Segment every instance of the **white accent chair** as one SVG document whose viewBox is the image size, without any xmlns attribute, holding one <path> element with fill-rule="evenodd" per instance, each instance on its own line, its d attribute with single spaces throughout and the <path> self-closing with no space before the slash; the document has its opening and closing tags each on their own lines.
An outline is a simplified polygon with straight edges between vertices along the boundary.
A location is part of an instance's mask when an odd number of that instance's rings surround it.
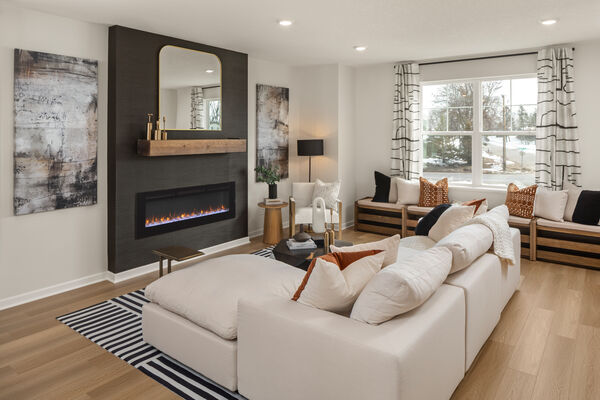
<svg viewBox="0 0 600 400">
<path fill-rule="evenodd" d="M 289 233 L 290 237 L 294 235 L 296 231 L 295 227 L 299 224 L 312 224 L 313 220 L 313 211 L 312 202 L 315 183 L 309 182 L 292 183 L 292 194 L 289 199 Z M 342 201 L 337 199 L 337 210 L 328 209 L 325 215 L 326 223 L 338 224 L 336 239 L 342 239 L 342 230 L 339 216 L 342 214 Z"/>
</svg>

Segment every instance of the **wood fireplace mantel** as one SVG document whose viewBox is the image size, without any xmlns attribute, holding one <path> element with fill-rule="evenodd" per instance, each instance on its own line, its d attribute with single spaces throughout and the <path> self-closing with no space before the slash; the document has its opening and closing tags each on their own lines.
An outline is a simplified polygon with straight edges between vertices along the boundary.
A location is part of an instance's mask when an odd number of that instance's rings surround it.
<svg viewBox="0 0 600 400">
<path fill-rule="evenodd" d="M 137 153 L 142 156 L 154 157 L 161 156 L 193 155 L 204 154 L 235 153 L 241 153 L 246 152 L 246 139 L 206 139 L 184 140 L 177 139 L 175 140 L 145 140 L 139 139 L 137 143 Z"/>
</svg>

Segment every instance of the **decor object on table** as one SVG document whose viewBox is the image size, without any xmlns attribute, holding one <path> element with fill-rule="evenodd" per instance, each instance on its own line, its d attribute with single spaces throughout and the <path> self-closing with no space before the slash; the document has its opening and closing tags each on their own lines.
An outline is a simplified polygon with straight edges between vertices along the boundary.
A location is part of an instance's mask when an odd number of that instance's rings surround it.
<svg viewBox="0 0 600 400">
<path fill-rule="evenodd" d="M 419 64 L 414 63 L 410 64 L 394 64 L 394 74 L 395 78 L 394 87 L 393 112 L 393 127 L 391 149 L 391 174 L 408 180 L 418 178 L 420 174 L 421 160 L 422 155 L 421 148 L 422 141 L 420 133 L 420 85 Z"/>
<path fill-rule="evenodd" d="M 322 197 L 318 197 L 313 200 L 312 207 L 312 230 L 316 233 L 323 233 L 327 230 L 326 223 L 326 216 L 327 210 L 324 199 Z"/>
<path fill-rule="evenodd" d="M 146 115 L 148 116 L 146 135 L 146 140 L 152 140 L 152 136 L 153 124 L 152 120 L 153 114 L 150 113 Z"/>
<path fill-rule="evenodd" d="M 281 178 L 278 167 L 277 166 L 271 167 L 267 167 L 260 165 L 255 168 L 257 182 L 263 182 L 268 184 L 269 190 L 269 199 L 277 199 L 277 182 L 279 182 Z"/>
<path fill-rule="evenodd" d="M 401 239 L 400 235 L 395 235 L 390 237 L 377 241 L 349 246 L 339 247 L 335 245 L 330 247 L 332 252 L 355 252 L 367 250 L 380 250 L 384 251 L 383 267 L 385 267 L 396 262 L 397 252 Z"/>
<path fill-rule="evenodd" d="M 342 212 L 342 202 L 337 197 L 339 190 L 340 183 L 326 184 L 317 179 L 317 183 L 303 182 L 296 182 L 292 183 L 292 195 L 290 196 L 289 223 L 289 233 L 290 237 L 295 235 L 295 225 L 312 224 L 312 205 L 315 197 L 323 197 L 327 208 L 326 217 L 326 224 L 338 224 L 337 235 L 337 239 L 341 239 L 342 235 L 342 230 L 339 217 Z M 333 207 L 328 206 L 328 200 L 333 202 Z M 320 182 L 320 186 L 317 190 L 317 184 Z"/>
<path fill-rule="evenodd" d="M 282 222 L 281 209 L 287 206 L 288 202 L 283 202 L 279 204 L 266 204 L 262 202 L 257 204 L 258 206 L 265 209 L 264 220 L 263 242 L 269 244 L 277 244 L 281 240 L 282 234 Z"/>
<path fill-rule="evenodd" d="M 257 152 L 256 165 L 268 168 L 272 168 L 276 167 L 283 179 L 288 178 L 288 163 L 289 151 L 288 147 L 289 133 L 288 117 L 289 109 L 289 88 L 277 87 L 267 85 L 257 84 L 256 89 L 257 96 L 256 101 L 256 132 Z"/>
<path fill-rule="evenodd" d="M 306 273 L 292 300 L 312 307 L 335 312 L 349 311 L 362 290 L 372 277 L 381 269 L 384 256 L 382 250 L 366 250 L 366 251 L 326 254 L 313 260 Z"/>
<path fill-rule="evenodd" d="M 576 114 L 573 52 L 573 48 L 549 48 L 538 51 L 537 66 L 538 97 L 536 119 L 536 183 L 553 190 L 564 189 L 564 182 L 570 182 L 578 186 L 581 170 Z"/>
<path fill-rule="evenodd" d="M 452 253 L 444 247 L 436 247 L 423 251 L 402 247 L 399 252 L 403 256 L 397 262 L 379 271 L 367 284 L 358 297 L 352 309 L 350 317 L 356 320 L 377 325 L 416 308 L 428 300 L 442 284 L 448 275 L 452 261 Z"/>
<path fill-rule="evenodd" d="M 294 250 L 310 250 L 315 249 L 318 247 L 317 246 L 313 240 L 309 239 L 305 241 L 299 242 L 292 238 L 291 238 L 286 241 L 286 242 L 288 249 L 293 251 Z"/>
<path fill-rule="evenodd" d="M 418 205 L 421 207 L 434 207 L 441 204 L 449 203 L 448 192 L 448 178 L 443 178 L 434 184 L 422 177 L 419 178 L 420 186 L 420 193 Z"/>
<path fill-rule="evenodd" d="M 14 171 L 14 214 L 18 215 L 97 204 L 97 143 L 98 61 L 26 50 L 14 49 L 14 122 L 15 126 Z"/>
<path fill-rule="evenodd" d="M 151 251 L 155 254 L 159 256 L 159 276 L 162 277 L 163 275 L 163 262 L 166 258 L 168 263 L 167 269 L 167 273 L 171 273 L 172 265 L 171 265 L 173 260 L 179 262 L 189 260 L 203 255 L 206 253 L 182 246 L 171 246 Z"/>
<path fill-rule="evenodd" d="M 505 202 L 510 215 L 529 219 L 533 218 L 534 207 L 537 185 L 532 185 L 523 189 L 519 189 L 517 185 L 510 183 L 507 189 L 507 194 Z"/>
<path fill-rule="evenodd" d="M 297 140 L 297 156 L 309 156 L 309 177 L 308 181 L 311 182 L 312 162 L 312 156 L 322 156 L 324 153 L 324 144 L 322 139 L 310 139 L 306 140 Z"/>
<path fill-rule="evenodd" d="M 566 190 L 555 191 L 547 189 L 544 187 L 538 187 L 535 197 L 534 210 L 534 216 L 548 219 L 553 221 L 564 222 L 564 217 L 565 209 L 568 199 L 568 191 Z M 600 205 L 600 203 L 596 204 Z"/>
</svg>

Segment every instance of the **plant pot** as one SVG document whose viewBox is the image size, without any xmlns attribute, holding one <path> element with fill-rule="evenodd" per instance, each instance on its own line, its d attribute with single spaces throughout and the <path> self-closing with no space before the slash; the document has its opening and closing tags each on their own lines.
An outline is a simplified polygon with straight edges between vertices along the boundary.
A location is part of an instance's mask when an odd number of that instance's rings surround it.
<svg viewBox="0 0 600 400">
<path fill-rule="evenodd" d="M 269 186 L 268 184 L 269 190 L 269 199 L 276 199 L 277 197 L 277 184 L 270 184 Z"/>
</svg>

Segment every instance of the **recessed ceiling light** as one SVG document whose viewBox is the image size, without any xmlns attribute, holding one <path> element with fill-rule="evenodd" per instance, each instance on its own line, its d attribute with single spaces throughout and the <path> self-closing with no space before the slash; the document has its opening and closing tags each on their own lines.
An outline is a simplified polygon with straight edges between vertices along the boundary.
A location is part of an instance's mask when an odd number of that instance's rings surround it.
<svg viewBox="0 0 600 400">
<path fill-rule="evenodd" d="M 545 19 L 540 21 L 540 23 L 544 25 L 553 25 L 557 23 L 559 21 L 556 19 Z"/>
<path fill-rule="evenodd" d="M 367 46 L 359 45 L 353 47 L 355 51 L 361 52 L 365 51 L 367 48 Z"/>
<path fill-rule="evenodd" d="M 278 21 L 279 25 L 287 27 L 287 26 L 291 26 L 293 23 L 293 21 L 289 20 L 280 20 Z"/>
<path fill-rule="evenodd" d="M 205 72 L 210 74 L 214 72 L 214 70 L 212 69 L 207 69 Z"/>
</svg>

